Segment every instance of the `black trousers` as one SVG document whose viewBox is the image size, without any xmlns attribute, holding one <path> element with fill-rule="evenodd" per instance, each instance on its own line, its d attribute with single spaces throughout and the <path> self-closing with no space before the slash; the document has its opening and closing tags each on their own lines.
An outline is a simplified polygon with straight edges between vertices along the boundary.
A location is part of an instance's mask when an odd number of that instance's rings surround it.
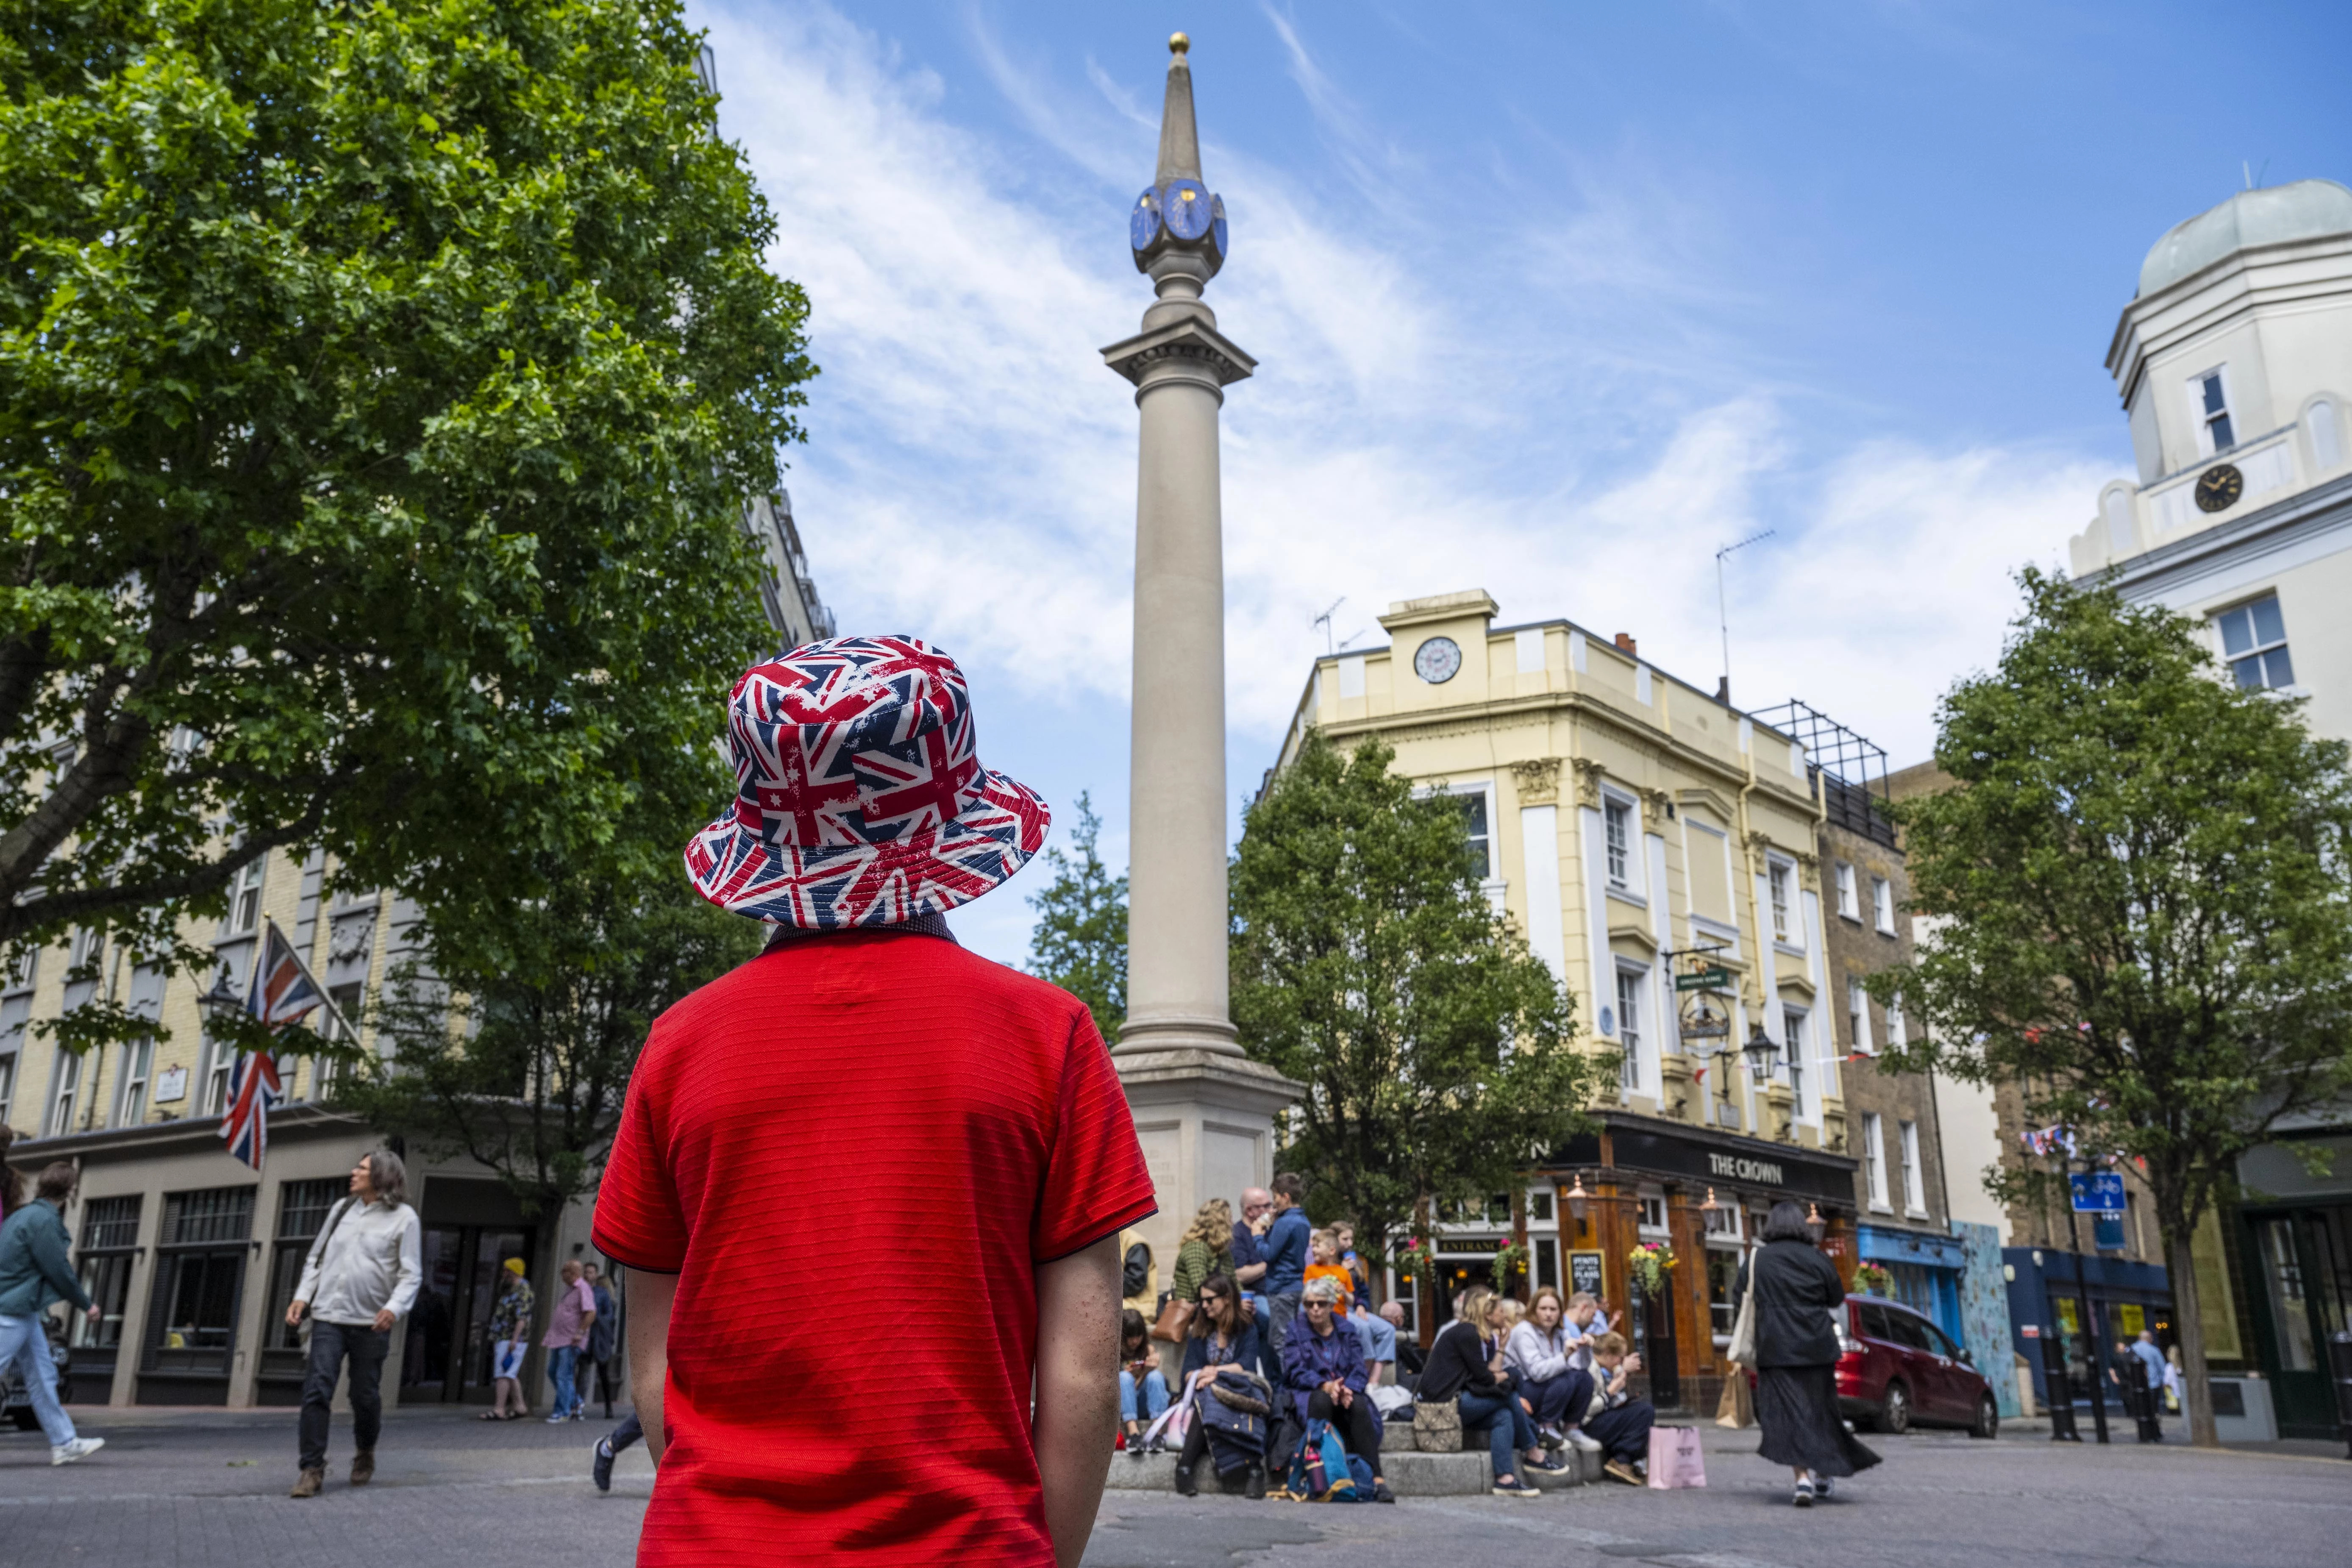
<svg viewBox="0 0 2352 1568">
<path fill-rule="evenodd" d="M 325 1465 L 332 1396 L 345 1360 L 349 1363 L 349 1390 L 356 1449 L 372 1451 L 378 1439 L 382 1420 L 381 1378 L 392 1335 L 365 1325 L 341 1324 L 314 1319 L 310 1322 L 311 1338 L 299 1422 L 299 1468 L 322 1468 Z"/>
<path fill-rule="evenodd" d="M 615 1356 L 593 1361 L 583 1352 L 576 1365 L 577 1404 L 583 1408 L 590 1401 L 592 1385 L 596 1389 L 605 1408 L 606 1417 L 610 1418 L 614 1389 L 613 1371 Z"/>
<path fill-rule="evenodd" d="M 1381 1475 L 1380 1440 L 1368 1394 L 1359 1394 L 1349 1406 L 1335 1406 L 1328 1394 L 1319 1390 L 1311 1394 L 1308 1404 L 1309 1418 L 1328 1421 L 1340 1436 L 1346 1451 L 1365 1459 L 1378 1479 Z"/>
</svg>

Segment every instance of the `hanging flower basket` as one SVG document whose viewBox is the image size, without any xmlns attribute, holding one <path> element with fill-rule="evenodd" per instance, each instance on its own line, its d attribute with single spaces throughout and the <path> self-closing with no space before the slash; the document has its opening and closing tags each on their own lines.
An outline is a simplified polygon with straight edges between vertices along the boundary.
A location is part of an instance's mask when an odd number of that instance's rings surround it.
<svg viewBox="0 0 2352 1568">
<path fill-rule="evenodd" d="M 1641 1287 L 1645 1296 L 1654 1298 L 1664 1293 L 1669 1272 L 1676 1267 L 1678 1261 L 1670 1247 L 1663 1243 L 1645 1243 L 1632 1249 L 1627 1256 L 1627 1267 L 1632 1277 Z"/>
<path fill-rule="evenodd" d="M 1856 1266 L 1853 1277 L 1853 1289 L 1860 1293 L 1871 1296 L 1891 1298 L 1894 1281 L 1890 1272 L 1880 1265 L 1865 1262 Z"/>
<path fill-rule="evenodd" d="M 1525 1277 L 1528 1271 L 1530 1256 L 1529 1249 L 1525 1244 L 1508 1243 L 1498 1248 L 1494 1257 L 1491 1267 L 1496 1289 L 1507 1294 L 1513 1288 L 1515 1279 Z"/>
</svg>

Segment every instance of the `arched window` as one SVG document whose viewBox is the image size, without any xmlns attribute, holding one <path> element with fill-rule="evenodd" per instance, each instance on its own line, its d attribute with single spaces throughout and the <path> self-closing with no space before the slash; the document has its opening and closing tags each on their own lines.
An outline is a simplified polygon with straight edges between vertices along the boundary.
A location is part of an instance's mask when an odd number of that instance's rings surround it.
<svg viewBox="0 0 2352 1568">
<path fill-rule="evenodd" d="M 2343 452 L 2336 414 L 2331 400 L 2323 398 L 2313 402 L 2305 411 L 2305 420 L 2315 469 L 2323 473 L 2336 467 L 2342 461 Z"/>
</svg>

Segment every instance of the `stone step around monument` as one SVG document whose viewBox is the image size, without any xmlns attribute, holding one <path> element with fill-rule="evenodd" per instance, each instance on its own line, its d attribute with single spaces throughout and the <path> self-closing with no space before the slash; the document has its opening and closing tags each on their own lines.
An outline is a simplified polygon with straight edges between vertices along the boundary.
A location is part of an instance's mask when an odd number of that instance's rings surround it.
<svg viewBox="0 0 2352 1568">
<path fill-rule="evenodd" d="M 1382 1477 L 1399 1497 L 1486 1495 L 1490 1489 L 1491 1472 L 1488 1454 L 1480 1452 L 1431 1453 L 1383 1450 Z M 1107 1486 L 1117 1490 L 1173 1491 L 1175 1454 L 1164 1452 L 1137 1456 L 1123 1452 L 1113 1454 Z M 1583 1462 L 1562 1474 L 1534 1473 L 1530 1479 L 1539 1491 L 1584 1485 L 1600 1479 L 1600 1456 L 1570 1453 L 1566 1458 Z M 1219 1495 L 1220 1489 L 1213 1474 L 1204 1474 L 1199 1479 L 1202 1496 Z"/>
</svg>

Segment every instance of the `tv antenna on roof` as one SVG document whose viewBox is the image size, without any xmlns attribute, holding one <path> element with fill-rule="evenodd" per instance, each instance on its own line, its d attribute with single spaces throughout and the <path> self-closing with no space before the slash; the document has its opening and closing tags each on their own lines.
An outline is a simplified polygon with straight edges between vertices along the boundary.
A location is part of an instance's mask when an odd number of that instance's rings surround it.
<svg viewBox="0 0 2352 1568">
<path fill-rule="evenodd" d="M 1723 673 L 1717 699 L 1728 705 L 1730 699 L 1727 618 L 1727 597 L 1726 593 L 1724 562 L 1728 554 L 1775 535 L 1777 529 L 1767 529 L 1739 541 L 1721 547 L 1715 554 L 1718 578 L 1718 602 L 1723 656 Z"/>
<path fill-rule="evenodd" d="M 1311 622 L 1311 626 L 1321 626 L 1327 633 L 1327 655 L 1336 652 L 1336 647 L 1332 643 L 1332 619 L 1338 608 L 1346 602 L 1343 595 L 1334 601 L 1328 608 Z"/>
<path fill-rule="evenodd" d="M 2250 191 L 2260 188 L 2260 181 L 2267 171 L 2267 164 L 2270 160 L 2266 159 L 2263 170 L 2259 171 L 2252 170 L 2249 160 L 2242 160 L 2242 170 L 2244 174 L 2245 190 Z"/>
</svg>

